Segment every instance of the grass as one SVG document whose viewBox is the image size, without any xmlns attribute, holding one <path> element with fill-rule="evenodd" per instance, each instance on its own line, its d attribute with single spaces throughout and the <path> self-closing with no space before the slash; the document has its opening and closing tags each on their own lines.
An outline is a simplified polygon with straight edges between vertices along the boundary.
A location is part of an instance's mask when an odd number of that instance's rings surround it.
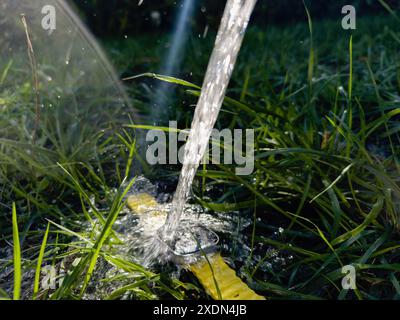
<svg viewBox="0 0 400 320">
<path fill-rule="evenodd" d="M 13 299 L 15 300 L 19 300 L 21 295 L 21 251 L 20 246 L 18 226 L 16 209 L 15 204 L 14 202 L 13 204 L 12 212 L 13 232 L 13 249 L 14 271 L 14 278 Z"/>
<path fill-rule="evenodd" d="M 36 299 L 37 295 L 39 291 L 39 285 L 42 268 L 43 259 L 46 248 L 48 236 L 50 228 L 50 224 L 48 224 L 45 232 L 42 244 L 40 248 L 39 256 L 38 256 L 34 282 L 33 295 L 32 299 Z"/>
<path fill-rule="evenodd" d="M 390 16 L 358 18 L 358 29 L 351 34 L 342 30 L 336 21 L 311 22 L 312 11 L 303 24 L 261 30 L 254 27 L 249 30 L 217 126 L 221 128 L 251 128 L 255 130 L 255 172 L 249 176 L 236 176 L 233 166 L 205 165 L 200 168 L 193 190 L 195 201 L 214 211 L 239 211 L 242 218 L 253 221 L 243 235 L 235 234 L 224 241 L 229 244 L 222 253 L 233 261 L 239 274 L 253 288 L 270 299 L 399 299 L 400 246 L 399 129 L 400 100 L 399 23 Z M 107 288 L 102 293 L 103 299 L 196 299 L 205 295 L 195 278 L 185 272 L 179 280 L 170 276 L 168 268 L 150 271 L 119 254 L 118 248 L 123 244 L 113 225 L 124 205 L 124 197 L 137 166 L 137 142 L 128 119 L 117 125 L 105 121 L 97 123 L 83 122 L 75 129 L 69 126 L 74 122 L 60 110 L 41 110 L 41 126 L 34 144 L 31 139 L 35 118 L 30 99 L 31 85 L 28 70 L 26 84 L 14 91 L 6 86 L 0 89 L 0 131 L 0 229 L 1 233 L 0 280 L 0 299 L 11 296 L 12 282 L 15 278 L 14 298 L 18 298 L 18 281 L 22 277 L 21 298 L 52 299 L 76 299 L 92 297 L 96 289 Z M 171 119 L 178 119 L 180 129 L 188 128 L 214 38 L 210 33 L 206 39 L 191 38 L 181 73 L 175 79 L 155 76 L 136 78 L 127 83 L 136 108 L 146 114 L 153 92 L 152 87 L 164 79 L 170 82 Z M 147 36 L 139 39 L 107 42 L 113 60 L 126 77 L 157 70 L 164 45 Z M 40 288 L 38 275 L 45 264 L 60 269 L 61 260 L 65 262 L 67 271 L 61 285 L 54 289 Z M 342 267 L 350 264 L 357 269 L 357 291 L 342 290 Z M 179 167 L 170 166 L 151 171 L 145 167 L 147 175 L 160 180 L 179 175 Z M 11 61 L 0 66 L 0 84 L 18 75 Z M 101 269 L 110 264 L 119 270 L 114 276 L 102 278 Z M 16 254 L 13 262 L 7 252 L 12 238 Z M 244 260 L 241 240 L 250 248 Z M 151 128 L 151 113 L 149 123 L 140 123 L 136 128 Z M 31 270 L 37 280 L 24 281 Z M 18 257 L 18 242 L 21 238 L 21 258 Z"/>
</svg>

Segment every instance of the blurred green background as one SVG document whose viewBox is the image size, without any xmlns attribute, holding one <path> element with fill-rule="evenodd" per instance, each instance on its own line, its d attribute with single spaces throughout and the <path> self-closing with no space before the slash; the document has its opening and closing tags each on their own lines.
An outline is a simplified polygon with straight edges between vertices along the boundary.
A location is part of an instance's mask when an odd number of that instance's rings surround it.
<svg viewBox="0 0 400 320">
<path fill-rule="evenodd" d="M 177 9 L 182 5 L 183 0 L 144 0 L 139 7 L 139 0 L 72 0 L 80 10 L 91 29 L 97 36 L 112 36 L 119 33 L 126 33 L 132 35 L 147 32 L 161 32 L 170 29 L 175 19 Z M 264 0 L 259 0 L 253 18 L 253 23 L 258 25 L 275 24 L 290 24 L 302 22 L 306 19 L 302 0 L 282 0 L 278 1 Z M 318 0 L 304 1 L 309 8 L 314 21 L 327 18 L 336 19 L 341 16 L 341 8 L 345 5 L 350 4 L 356 7 L 358 16 L 383 13 L 384 9 L 378 0 L 328 0 L 324 1 Z M 218 0 L 198 0 L 195 17 L 192 22 L 195 29 L 203 30 L 207 24 L 212 28 L 216 28 L 226 1 Z M 389 0 L 385 2 L 395 9 L 400 8 L 400 2 L 396 0 Z M 159 15 L 159 19 L 153 18 Z"/>
</svg>

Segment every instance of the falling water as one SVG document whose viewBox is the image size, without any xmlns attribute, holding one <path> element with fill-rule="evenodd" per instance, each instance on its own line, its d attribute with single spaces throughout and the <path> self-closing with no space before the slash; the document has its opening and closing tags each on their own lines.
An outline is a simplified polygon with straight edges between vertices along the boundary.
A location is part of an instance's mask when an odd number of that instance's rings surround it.
<svg viewBox="0 0 400 320">
<path fill-rule="evenodd" d="M 170 242 L 174 237 L 180 221 L 194 177 L 200 162 L 204 155 L 213 128 L 217 119 L 236 61 L 247 27 L 252 12 L 257 0 L 228 0 L 221 23 L 212 55 L 208 67 L 204 81 L 201 95 L 196 108 L 188 141 L 185 146 L 184 161 L 177 189 L 174 195 L 172 204 L 172 208 L 168 215 L 167 220 L 163 228 L 163 239 Z"/>
<path fill-rule="evenodd" d="M 161 70 L 161 74 L 169 76 L 174 76 L 182 60 L 184 46 L 190 31 L 190 26 L 189 19 L 193 16 L 196 0 L 184 0 L 178 15 L 176 26 L 172 38 L 172 42 L 163 66 Z M 155 109 L 153 113 L 153 120 L 157 121 L 158 120 L 166 119 L 168 115 L 168 111 L 165 105 L 165 95 L 167 91 L 167 83 L 161 82 L 155 93 L 155 99 L 153 103 Z"/>
</svg>

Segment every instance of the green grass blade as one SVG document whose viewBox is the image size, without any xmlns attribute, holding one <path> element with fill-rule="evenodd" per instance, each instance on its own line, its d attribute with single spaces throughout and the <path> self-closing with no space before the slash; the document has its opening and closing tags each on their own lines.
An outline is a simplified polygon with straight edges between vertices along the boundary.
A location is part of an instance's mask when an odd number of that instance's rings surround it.
<svg viewBox="0 0 400 320">
<path fill-rule="evenodd" d="M 13 63 L 13 62 L 12 58 L 6 66 L 0 78 L 0 86 L 2 86 L 4 82 L 7 77 L 9 71 Z"/>
<path fill-rule="evenodd" d="M 310 203 L 314 202 L 317 199 L 337 184 L 349 170 L 353 167 L 354 163 L 352 163 L 344 168 L 339 176 L 325 189 L 311 200 Z"/>
<path fill-rule="evenodd" d="M 350 231 L 343 234 L 331 242 L 334 246 L 345 241 L 350 237 L 354 237 L 362 231 L 375 220 L 381 211 L 382 211 L 384 202 L 384 197 L 380 196 L 377 201 L 372 208 L 370 212 L 366 218 L 365 218 L 364 222 L 354 229 Z"/>
<path fill-rule="evenodd" d="M 16 207 L 15 203 L 13 203 L 12 208 L 12 218 L 13 240 L 13 250 L 14 272 L 14 283 L 13 300 L 19 300 L 21 295 L 21 255 L 19 235 L 17 218 Z"/>
<path fill-rule="evenodd" d="M 47 226 L 43 239 L 40 250 L 38 258 L 37 265 L 35 273 L 34 286 L 33 295 L 33 299 L 35 300 L 39 291 L 39 284 L 41 272 L 42 263 L 47 243 L 48 236 L 50 227 L 50 223 L 48 223 Z"/>
<path fill-rule="evenodd" d="M 169 76 L 166 76 L 153 73 L 145 73 L 131 77 L 125 78 L 123 79 L 124 81 L 131 80 L 143 77 L 149 77 L 166 82 L 180 85 L 197 89 L 201 89 L 200 87 L 194 84 L 184 80 Z"/>
<path fill-rule="evenodd" d="M 349 76 L 348 90 L 349 98 L 348 96 L 349 102 L 350 104 L 352 99 L 353 85 L 353 36 L 351 36 L 349 42 L 349 56 L 350 60 L 349 65 L 350 63 Z"/>
<path fill-rule="evenodd" d="M 398 21 L 400 22 L 400 19 L 394 10 L 383 0 L 378 0 L 383 7 Z"/>
<path fill-rule="evenodd" d="M 112 227 L 114 224 L 124 204 L 122 200 L 126 195 L 134 183 L 135 179 L 132 179 L 128 185 L 123 191 L 123 192 L 119 194 L 115 200 L 110 213 L 106 221 L 99 237 L 94 245 L 91 257 L 86 275 L 83 286 L 82 285 L 81 296 L 85 292 L 86 288 L 89 283 L 92 274 L 94 270 L 102 247 L 104 243 L 110 235 L 112 231 Z"/>
</svg>

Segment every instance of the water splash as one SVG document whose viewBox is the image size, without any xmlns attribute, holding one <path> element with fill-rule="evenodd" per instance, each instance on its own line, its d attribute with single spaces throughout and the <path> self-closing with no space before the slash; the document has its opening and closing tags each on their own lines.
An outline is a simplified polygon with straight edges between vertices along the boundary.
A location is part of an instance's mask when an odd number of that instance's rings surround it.
<svg viewBox="0 0 400 320">
<path fill-rule="evenodd" d="M 177 189 L 174 196 L 171 210 L 168 215 L 166 223 L 163 229 L 163 237 L 167 243 L 173 239 L 178 228 L 196 171 L 205 153 L 210 136 L 218 116 L 236 61 L 248 24 L 251 14 L 254 9 L 257 0 L 229 0 L 227 3 L 205 78 L 201 95 L 196 108 L 191 130 L 190 135 L 185 147 L 184 162 Z"/>
<path fill-rule="evenodd" d="M 56 12 L 56 29 L 50 34 L 42 25 L 43 15 L 40 10 L 49 4 L 49 0 L 0 0 L 0 70 L 9 70 L 5 68 L 10 62 L 9 75 L 2 80 L 1 87 L 11 92 L 20 92 L 30 78 L 37 78 L 38 90 L 31 90 L 33 100 L 32 104 L 36 105 L 34 91 L 37 92 L 42 120 L 47 114 L 59 122 L 60 132 L 65 139 L 66 150 L 70 150 L 78 146 L 80 134 L 69 134 L 80 129 L 82 124 L 97 131 L 103 128 L 109 128 L 111 123 L 128 121 L 135 112 L 114 68 L 94 37 L 82 22 L 73 7 L 66 0 L 58 0 L 50 1 Z M 30 104 L 25 104 L 26 112 L 13 103 L 9 106 L 21 112 L 9 111 L 12 122 L 21 122 L 14 117 L 24 114 L 24 122 L 29 131 L 34 125 Z M 2 125 L 2 138 L 9 136 L 11 140 L 24 135 L 13 134 L 15 125 L 6 121 Z M 27 53 L 28 43 L 28 36 L 31 43 L 30 54 Z M 31 66 L 29 55 L 37 61 Z M 20 16 L 23 15 L 26 26 L 26 31 Z M 40 122 L 41 127 L 46 125 L 44 120 Z M 20 127 L 15 129 L 22 132 Z M 49 129 L 44 128 L 44 133 Z M 134 115 L 136 121 L 138 116 Z"/>
<path fill-rule="evenodd" d="M 122 246 L 126 251 L 124 255 L 135 258 L 136 262 L 146 267 L 151 267 L 158 263 L 165 264 L 172 261 L 182 266 L 193 263 L 202 257 L 196 253 L 208 245 L 218 243 L 218 237 L 215 233 L 224 233 L 228 234 L 235 230 L 234 224 L 234 213 L 225 214 L 221 213 L 209 214 L 200 205 L 193 205 L 185 204 L 184 211 L 179 226 L 176 231 L 177 237 L 168 245 L 161 239 L 159 231 L 165 223 L 168 215 L 172 208 L 171 203 L 164 200 L 169 198 L 164 194 L 157 192 L 157 187 L 144 177 L 140 176 L 135 179 L 135 183 L 129 193 L 128 197 L 143 193 L 148 194 L 157 199 L 159 205 L 143 207 L 138 215 L 133 214 L 128 207 L 122 218 L 117 220 L 115 225 L 116 229 L 123 236 L 124 242 L 128 245 Z"/>
<path fill-rule="evenodd" d="M 205 78 L 201 95 L 195 113 L 189 138 L 185 148 L 184 161 L 177 189 L 171 203 L 162 204 L 155 207 L 149 207 L 145 213 L 141 212 L 140 217 L 135 226 L 128 232 L 123 232 L 128 238 L 127 255 L 138 258 L 141 265 L 149 267 L 159 262 L 163 264 L 170 261 L 177 262 L 177 258 L 186 257 L 185 253 L 202 252 L 211 244 L 217 242 L 214 238 L 213 234 L 206 231 L 201 226 L 214 231 L 216 226 L 221 226 L 221 222 L 209 215 L 203 213 L 202 209 L 186 204 L 190 189 L 197 169 L 207 147 L 211 133 L 218 116 L 236 61 L 250 17 L 257 0 L 228 0 Z M 134 190 L 149 193 L 156 196 L 156 194 L 146 182 L 141 188 L 139 179 L 135 184 Z M 179 261 L 178 265 L 190 264 L 201 258 L 201 254 L 188 255 L 184 261 Z M 179 25 L 184 25 L 184 18 L 189 14 L 190 5 L 193 1 L 188 0 L 184 3 L 189 7 L 184 7 Z M 180 51 L 175 48 L 170 55 L 170 60 Z M 169 71 L 173 69 L 175 64 L 170 64 Z M 178 28 L 177 34 L 185 32 Z M 130 225 L 129 221 L 124 221 L 123 224 Z"/>
</svg>

